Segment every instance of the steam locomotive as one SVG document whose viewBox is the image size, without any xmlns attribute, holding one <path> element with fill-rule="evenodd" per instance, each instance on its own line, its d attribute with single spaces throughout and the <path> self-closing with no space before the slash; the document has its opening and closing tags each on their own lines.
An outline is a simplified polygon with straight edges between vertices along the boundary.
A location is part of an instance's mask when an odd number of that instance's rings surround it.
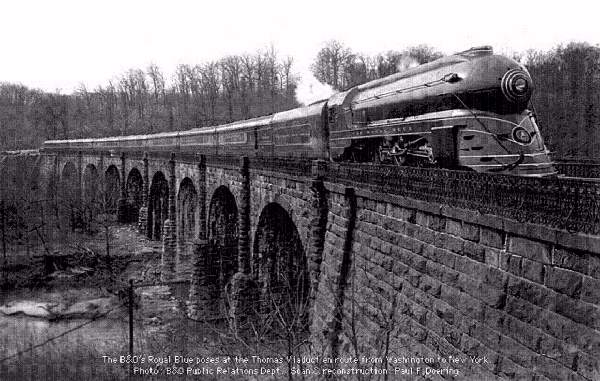
<svg viewBox="0 0 600 381">
<path fill-rule="evenodd" d="M 467 50 L 417 67 L 354 87 L 308 106 L 228 124 L 176 132 L 95 139 L 61 140 L 46 141 L 41 148 L 49 151 L 60 149 L 111 151 L 153 151 L 194 152 L 206 154 L 318 159 L 404 165 L 432 166 L 525 176 L 547 176 L 556 174 L 536 122 L 535 114 L 528 107 L 533 90 L 533 83 L 527 70 L 514 60 L 493 53 L 492 49 L 486 46 Z"/>
</svg>

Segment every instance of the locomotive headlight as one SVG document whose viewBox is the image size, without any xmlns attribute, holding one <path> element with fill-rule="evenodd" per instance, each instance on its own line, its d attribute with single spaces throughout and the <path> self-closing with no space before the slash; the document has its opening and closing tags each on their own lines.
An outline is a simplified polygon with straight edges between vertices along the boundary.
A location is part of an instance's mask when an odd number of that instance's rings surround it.
<svg viewBox="0 0 600 381">
<path fill-rule="evenodd" d="M 523 104 L 529 100 L 532 92 L 531 84 L 529 75 L 524 71 L 520 69 L 512 69 L 505 73 L 501 81 L 501 88 L 504 95 L 508 100 L 514 103 Z"/>
<path fill-rule="evenodd" d="M 522 144 L 528 144 L 531 142 L 532 138 L 531 136 L 524 128 L 520 127 L 515 127 L 512 132 L 513 138 L 516 141 Z"/>
<path fill-rule="evenodd" d="M 522 94 L 526 92 L 528 87 L 528 84 L 526 79 L 522 78 L 519 77 L 514 80 L 512 85 L 515 92 L 518 93 Z"/>
</svg>

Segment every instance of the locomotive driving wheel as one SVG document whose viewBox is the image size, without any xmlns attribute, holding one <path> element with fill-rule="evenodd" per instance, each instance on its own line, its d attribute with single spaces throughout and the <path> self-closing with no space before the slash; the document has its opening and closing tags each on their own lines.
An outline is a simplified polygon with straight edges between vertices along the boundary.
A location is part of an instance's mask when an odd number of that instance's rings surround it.
<svg viewBox="0 0 600 381">
<path fill-rule="evenodd" d="M 407 165 L 406 164 L 407 158 L 406 151 L 404 154 L 400 154 L 396 155 L 393 156 L 393 161 L 396 165 L 401 166 Z"/>
<path fill-rule="evenodd" d="M 407 158 L 409 151 L 405 146 L 403 140 L 400 138 L 399 140 L 393 143 L 392 147 L 388 149 L 386 153 L 389 160 L 393 163 L 399 166 L 403 166 L 407 164 Z"/>
</svg>

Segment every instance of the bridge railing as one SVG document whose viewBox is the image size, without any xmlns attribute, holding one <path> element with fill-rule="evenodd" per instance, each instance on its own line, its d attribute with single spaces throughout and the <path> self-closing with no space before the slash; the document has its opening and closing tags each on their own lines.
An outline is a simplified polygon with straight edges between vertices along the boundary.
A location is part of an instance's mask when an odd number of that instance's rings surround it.
<svg viewBox="0 0 600 381">
<path fill-rule="evenodd" d="M 592 162 L 564 161 L 558 161 L 553 164 L 559 173 L 569 177 L 588 178 L 600 178 L 600 163 Z"/>
<path fill-rule="evenodd" d="M 326 180 L 349 184 L 362 184 L 374 191 L 397 195 L 425 201 L 434 202 L 514 219 L 518 221 L 537 223 L 552 227 L 593 234 L 600 234 L 600 183 L 570 179 L 544 178 L 531 178 L 437 169 L 338 163 L 327 163 Z"/>
<path fill-rule="evenodd" d="M 305 159 L 287 159 L 279 158 L 257 157 L 251 159 L 249 163 L 250 169 L 271 171 L 273 172 L 284 173 L 300 177 L 310 177 L 312 174 L 312 169 L 313 161 Z"/>
<path fill-rule="evenodd" d="M 238 169 L 240 166 L 240 160 L 241 160 L 239 156 L 229 155 L 223 155 L 219 156 L 213 155 L 206 155 L 206 164 L 210 166 L 224 167 L 230 169 Z"/>
</svg>

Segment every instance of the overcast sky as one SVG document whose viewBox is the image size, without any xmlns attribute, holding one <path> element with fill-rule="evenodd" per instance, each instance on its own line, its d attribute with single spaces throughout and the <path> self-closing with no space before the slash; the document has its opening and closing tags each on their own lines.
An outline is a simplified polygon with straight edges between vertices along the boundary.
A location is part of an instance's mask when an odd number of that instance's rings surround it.
<svg viewBox="0 0 600 381">
<path fill-rule="evenodd" d="M 15 1 L 0 1 L 0 81 L 14 82 L 51 91 L 59 89 L 68 94 L 82 82 L 92 89 L 131 68 L 145 68 L 150 63 L 157 63 L 170 77 L 178 63 L 195 64 L 233 54 L 250 53 L 273 44 L 281 56 L 294 56 L 296 72 L 305 71 L 325 41 L 336 38 L 354 50 L 371 54 L 425 43 L 447 53 L 463 50 L 472 46 L 491 45 L 499 52 L 523 51 L 529 48 L 547 50 L 558 44 L 573 41 L 586 41 L 594 45 L 600 42 L 599 12 L 593 1 L 570 0 L 555 6 L 550 2 L 514 1 L 430 1 L 426 0 L 394 1 L 361 0 L 355 1 L 302 0 L 293 2 L 252 0 L 242 1 L 198 1 L 106 0 L 100 1 L 66 0 Z"/>
</svg>

